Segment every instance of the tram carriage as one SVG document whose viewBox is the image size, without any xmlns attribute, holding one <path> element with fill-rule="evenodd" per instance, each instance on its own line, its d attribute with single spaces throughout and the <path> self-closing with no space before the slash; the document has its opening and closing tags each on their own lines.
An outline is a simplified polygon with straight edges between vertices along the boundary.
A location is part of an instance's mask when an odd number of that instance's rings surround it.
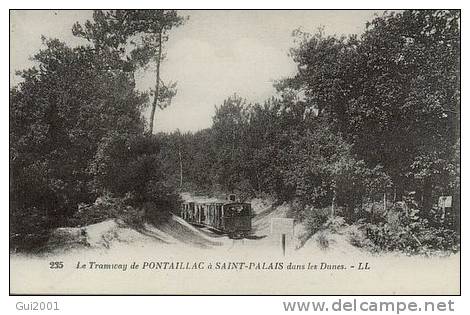
<svg viewBox="0 0 470 315">
<path fill-rule="evenodd" d="M 183 219 L 192 224 L 196 225 L 205 226 L 221 232 L 226 233 L 231 237 L 242 237 L 251 231 L 251 217 L 252 213 L 251 208 L 251 204 L 238 202 L 237 203 L 232 197 L 231 200 L 226 202 L 209 202 L 205 203 L 191 202 L 184 202 L 182 205 L 180 215 Z"/>
</svg>

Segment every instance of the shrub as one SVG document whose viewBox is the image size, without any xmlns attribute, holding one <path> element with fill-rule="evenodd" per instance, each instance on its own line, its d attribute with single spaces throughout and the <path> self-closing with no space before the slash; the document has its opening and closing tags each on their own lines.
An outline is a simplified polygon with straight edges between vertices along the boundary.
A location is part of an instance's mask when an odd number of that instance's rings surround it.
<svg viewBox="0 0 470 315">
<path fill-rule="evenodd" d="M 361 225 L 351 225 L 348 231 L 348 236 L 349 242 L 350 244 L 359 248 L 363 248 L 375 251 L 377 250 L 377 248 L 373 242 L 369 239 L 368 239 L 364 230 Z"/>
<path fill-rule="evenodd" d="M 157 138 L 152 135 L 112 133 L 103 139 L 90 169 L 95 178 L 94 185 L 97 194 L 108 194 L 115 198 L 125 198 L 125 203 L 136 208 L 142 208 L 145 204 L 145 215 L 152 218 L 161 217 L 176 209 L 179 199 L 173 187 L 165 180 L 159 155 L 160 146 Z"/>
<path fill-rule="evenodd" d="M 159 161 L 157 155 L 159 151 L 159 147 L 158 143 L 154 137 L 138 134 L 131 134 L 114 132 L 103 138 L 99 145 L 96 155 L 89 168 L 91 173 L 94 177 L 94 189 L 98 195 L 109 193 L 115 197 L 123 197 L 130 192 L 136 200 L 143 201 L 146 199 L 147 185 L 151 180 L 161 178 Z"/>
<path fill-rule="evenodd" d="M 160 219 L 165 218 L 172 212 L 174 212 L 180 209 L 181 199 L 179 195 L 172 186 L 168 185 L 165 181 L 161 180 L 154 180 L 147 183 L 146 200 L 145 202 L 146 206 L 146 217 L 150 219 Z"/>
<path fill-rule="evenodd" d="M 51 223 L 49 218 L 46 214 L 45 210 L 32 207 L 25 209 L 18 209 L 10 214 L 10 249 L 15 252 L 20 251 L 31 251 L 39 248 L 45 245 L 50 235 L 50 229 Z"/>
<path fill-rule="evenodd" d="M 364 225 L 367 236 L 377 247 L 383 250 L 393 251 L 397 250 L 412 254 L 415 253 L 428 253 L 431 251 L 458 251 L 460 248 L 458 235 L 455 231 L 443 226 L 436 226 L 426 218 L 422 218 L 418 209 L 408 207 L 409 205 L 402 203 L 396 205 L 392 212 L 388 214 L 384 221 L 375 223 L 368 223 Z"/>
<path fill-rule="evenodd" d="M 326 233 L 321 232 L 317 235 L 316 240 L 317 242 L 320 248 L 320 249 L 325 250 L 329 248 L 329 246 L 330 242 Z"/>
<path fill-rule="evenodd" d="M 443 227 L 428 227 L 428 228 L 421 230 L 418 236 L 421 242 L 423 247 L 423 251 L 430 250 L 438 250 L 456 252 L 460 251 L 460 239 L 458 234 L 456 231 Z"/>
<path fill-rule="evenodd" d="M 324 224 L 325 228 L 328 228 L 331 232 L 336 233 L 334 232 L 339 232 L 340 229 L 346 226 L 346 222 L 344 218 L 339 216 L 335 216 L 333 217 L 329 217 L 325 223 Z"/>
<path fill-rule="evenodd" d="M 305 209 L 305 218 L 306 226 L 309 231 L 312 235 L 320 230 L 324 228 L 324 224 L 327 222 L 329 215 L 329 211 L 331 211 L 327 208 L 320 209 L 316 209 L 312 207 Z"/>
<path fill-rule="evenodd" d="M 94 204 L 90 205 L 80 205 L 79 209 L 69 221 L 69 225 L 78 227 L 98 223 L 110 218 L 122 219 L 123 221 L 133 227 L 138 228 L 142 227 L 145 215 L 144 210 L 133 207 L 125 202 L 129 201 L 124 198 L 113 198 L 109 196 L 98 197 Z"/>
</svg>

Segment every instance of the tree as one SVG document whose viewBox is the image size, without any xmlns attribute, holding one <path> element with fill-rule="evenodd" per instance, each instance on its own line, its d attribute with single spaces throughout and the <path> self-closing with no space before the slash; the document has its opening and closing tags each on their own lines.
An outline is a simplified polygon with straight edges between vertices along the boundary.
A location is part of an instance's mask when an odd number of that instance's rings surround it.
<svg viewBox="0 0 470 315">
<path fill-rule="evenodd" d="M 12 228 L 12 233 L 33 233 L 45 231 L 32 225 L 43 220 L 48 228 L 65 224 L 67 219 L 77 210 L 80 203 L 88 203 L 94 201 L 97 195 L 91 188 L 93 177 L 89 170 L 89 164 L 93 159 L 102 138 L 112 131 L 117 130 L 124 132 L 142 134 L 144 126 L 141 116 L 141 109 L 147 100 L 146 96 L 135 91 L 133 79 L 125 72 L 109 70 L 98 55 L 89 47 L 81 46 L 73 48 L 58 40 L 44 40 L 44 47 L 33 57 L 38 65 L 18 73 L 24 80 L 10 90 L 10 174 L 11 178 L 10 195 L 12 222 L 16 222 Z"/>
<path fill-rule="evenodd" d="M 147 67 L 152 63 L 155 67 L 155 88 L 153 92 L 153 98 L 149 126 L 149 134 L 153 133 L 154 118 L 157 105 L 162 109 L 168 106 L 172 97 L 176 94 L 175 83 L 165 85 L 161 78 L 160 71 L 161 64 L 164 59 L 164 43 L 169 39 L 169 32 L 172 28 L 180 26 L 186 18 L 179 16 L 175 10 L 95 10 L 93 17 L 93 22 L 87 20 L 83 27 L 78 23 L 74 24 L 73 31 L 74 35 L 82 37 L 94 43 L 95 49 L 102 51 L 118 60 L 121 67 L 126 68 Z"/>
<path fill-rule="evenodd" d="M 400 196 L 405 189 L 418 191 L 423 197 L 425 207 L 429 209 L 432 189 L 440 184 L 438 178 L 446 180 L 449 169 L 443 166 L 452 162 L 453 151 L 459 138 L 460 88 L 460 14 L 458 10 L 406 10 L 399 13 L 386 13 L 369 22 L 365 33 L 359 37 L 355 36 L 345 37 L 325 36 L 323 32 L 312 35 L 298 33 L 300 41 L 297 48 L 292 50 L 292 55 L 298 66 L 298 74 L 278 85 L 284 89 L 288 88 L 304 93 L 306 106 L 318 108 L 320 116 L 326 117 L 331 121 L 332 127 L 340 131 L 347 142 L 351 143 L 353 152 L 366 162 L 369 167 L 383 166 L 384 171 L 391 176 Z M 434 174 L 438 176 L 429 176 L 425 174 Z"/>
<path fill-rule="evenodd" d="M 225 191 L 233 191 L 239 188 L 237 183 L 241 183 L 244 177 L 242 164 L 243 164 L 242 150 L 245 131 L 248 125 L 248 114 L 246 101 L 237 95 L 233 95 L 225 100 L 221 106 L 216 108 L 216 112 L 213 118 L 212 134 L 218 158 L 216 166 L 215 165 L 217 181 Z"/>
<path fill-rule="evenodd" d="M 147 202 L 157 201 L 164 198 L 170 191 L 170 185 L 166 185 L 162 170 L 161 161 L 158 155 L 160 149 L 160 145 L 157 138 L 153 135 L 131 134 L 124 133 L 120 130 L 108 133 L 100 142 L 94 158 L 90 163 L 89 168 L 90 172 L 93 176 L 93 188 L 101 195 L 106 194 L 110 194 L 114 197 L 124 198 L 125 197 L 131 202 L 137 205 Z M 159 194 L 155 194 L 154 188 L 166 193 L 163 196 Z"/>
</svg>

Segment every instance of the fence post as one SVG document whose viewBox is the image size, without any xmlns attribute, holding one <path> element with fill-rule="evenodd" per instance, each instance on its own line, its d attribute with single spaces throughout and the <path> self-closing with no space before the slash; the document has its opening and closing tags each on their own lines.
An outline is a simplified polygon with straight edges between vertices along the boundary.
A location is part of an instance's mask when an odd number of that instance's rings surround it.
<svg viewBox="0 0 470 315">
<path fill-rule="evenodd" d="M 284 256 L 285 256 L 286 242 L 286 234 L 283 233 L 281 236 L 281 244 L 283 255 Z"/>
</svg>

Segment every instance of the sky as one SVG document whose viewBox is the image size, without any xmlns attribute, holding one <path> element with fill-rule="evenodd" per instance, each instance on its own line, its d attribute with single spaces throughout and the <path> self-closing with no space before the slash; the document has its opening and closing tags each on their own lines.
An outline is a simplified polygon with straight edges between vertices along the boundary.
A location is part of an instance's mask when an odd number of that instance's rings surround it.
<svg viewBox="0 0 470 315">
<path fill-rule="evenodd" d="M 169 108 L 157 111 L 155 118 L 155 131 L 195 131 L 210 127 L 216 105 L 222 104 L 223 100 L 235 93 L 250 102 L 262 102 L 274 94 L 273 81 L 296 74 L 296 66 L 288 54 L 290 48 L 294 46 L 292 31 L 299 28 L 307 32 L 313 33 L 320 27 L 324 27 L 325 34 L 359 34 L 364 31 L 366 21 L 371 20 L 378 11 L 355 10 L 351 11 L 343 10 L 287 10 L 258 11 L 234 10 L 191 10 L 178 12 L 189 18 L 185 24 L 171 31 L 165 50 L 167 57 L 161 67 L 162 80 L 177 82 L 178 91 Z M 91 18 L 93 12 L 85 10 L 25 10 L 11 11 L 10 22 L 10 75 L 11 85 L 18 82 L 15 71 L 32 66 L 31 56 L 41 48 L 41 35 L 52 38 L 57 38 L 71 45 L 77 45 L 85 42 L 72 35 L 71 28 L 76 21 L 83 22 Z M 136 73 L 137 88 L 144 90 L 152 87 L 155 79 L 151 71 Z M 148 110 L 144 115 L 148 117 Z"/>
</svg>

